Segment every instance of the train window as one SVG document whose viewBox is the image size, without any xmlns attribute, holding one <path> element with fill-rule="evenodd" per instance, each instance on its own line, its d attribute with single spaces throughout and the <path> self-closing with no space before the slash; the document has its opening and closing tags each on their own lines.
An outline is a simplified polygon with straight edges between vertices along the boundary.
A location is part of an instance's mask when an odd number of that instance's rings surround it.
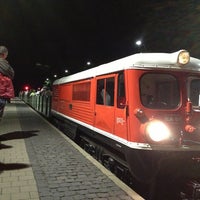
<svg viewBox="0 0 200 200">
<path fill-rule="evenodd" d="M 126 103 L 125 92 L 124 76 L 124 73 L 120 73 L 122 74 L 119 74 L 118 79 L 118 88 L 117 103 L 117 107 L 120 108 L 124 108 Z"/>
<path fill-rule="evenodd" d="M 189 90 L 189 97 L 192 103 L 193 107 L 199 107 L 200 105 L 200 79 L 195 78 L 191 80 Z"/>
<path fill-rule="evenodd" d="M 140 90 L 141 100 L 142 104 L 146 107 L 158 109 L 170 109 L 175 108 L 179 105 L 180 99 L 180 97 L 178 83 L 177 79 L 173 76 L 169 74 L 153 74 L 148 73 L 148 74 L 143 75 L 141 79 L 140 80 Z"/>
<path fill-rule="evenodd" d="M 75 84 L 73 85 L 72 98 L 73 100 L 88 101 L 90 100 L 90 93 L 91 83 L 89 82 L 83 82 L 85 83 L 81 83 Z"/>
<path fill-rule="evenodd" d="M 113 106 L 114 104 L 114 77 L 110 78 L 100 79 L 97 81 L 97 94 L 96 103 L 102 105 Z"/>
</svg>

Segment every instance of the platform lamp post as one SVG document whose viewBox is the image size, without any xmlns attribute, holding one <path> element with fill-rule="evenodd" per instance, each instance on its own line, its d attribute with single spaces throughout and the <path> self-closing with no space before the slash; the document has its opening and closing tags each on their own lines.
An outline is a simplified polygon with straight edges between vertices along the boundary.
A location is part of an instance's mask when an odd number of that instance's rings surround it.
<svg viewBox="0 0 200 200">
<path fill-rule="evenodd" d="M 137 40 L 135 43 L 138 48 L 139 51 L 143 50 L 141 49 L 142 41 L 141 40 Z"/>
<path fill-rule="evenodd" d="M 142 41 L 141 40 L 137 40 L 135 43 L 136 45 L 140 47 L 142 45 Z"/>
<path fill-rule="evenodd" d="M 45 76 L 47 77 L 44 81 L 43 83 L 40 83 L 44 85 L 49 85 L 51 84 L 51 80 L 49 78 L 49 72 L 51 68 L 52 67 L 46 64 L 43 64 L 39 62 L 36 62 L 35 65 L 37 68 L 37 69 L 39 76 L 43 77 Z"/>
<path fill-rule="evenodd" d="M 86 66 L 88 66 L 92 65 L 91 64 L 90 60 L 89 62 L 88 60 L 86 64 L 88 65 Z"/>
<path fill-rule="evenodd" d="M 83 70 L 86 70 L 90 68 L 92 64 L 91 61 L 87 61 L 83 68 Z"/>
<path fill-rule="evenodd" d="M 142 51 L 146 50 L 146 48 L 143 42 L 141 41 L 143 40 L 137 40 L 135 43 L 135 44 L 138 48 L 138 49 L 141 53 Z"/>
<path fill-rule="evenodd" d="M 65 71 L 65 75 L 66 75 L 70 72 L 69 71 L 68 69 L 65 69 L 64 73 Z"/>
</svg>

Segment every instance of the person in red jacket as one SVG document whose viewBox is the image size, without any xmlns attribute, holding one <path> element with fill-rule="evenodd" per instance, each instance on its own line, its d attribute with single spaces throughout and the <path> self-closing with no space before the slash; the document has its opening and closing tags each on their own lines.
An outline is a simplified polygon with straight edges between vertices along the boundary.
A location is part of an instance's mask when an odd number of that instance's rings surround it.
<svg viewBox="0 0 200 200">
<path fill-rule="evenodd" d="M 0 121 L 3 115 L 4 109 L 7 101 L 14 97 L 14 89 L 13 85 L 12 80 L 14 77 L 14 71 L 12 67 L 10 65 L 6 59 L 8 55 L 8 49 L 4 46 L 0 46 Z"/>
</svg>

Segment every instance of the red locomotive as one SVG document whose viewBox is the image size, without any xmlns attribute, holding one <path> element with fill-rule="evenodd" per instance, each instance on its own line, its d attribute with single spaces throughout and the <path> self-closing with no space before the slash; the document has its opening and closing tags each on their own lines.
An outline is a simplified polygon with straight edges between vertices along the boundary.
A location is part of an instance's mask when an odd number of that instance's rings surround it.
<svg viewBox="0 0 200 200">
<path fill-rule="evenodd" d="M 183 50 L 173 53 L 141 53 L 133 55 L 72 75 L 58 79 L 53 84 L 52 109 L 52 116 L 56 119 L 60 126 L 64 127 L 73 139 L 80 138 L 85 146 L 89 148 L 97 158 L 114 171 L 122 175 L 127 174 L 129 172 L 137 179 L 141 181 L 148 182 L 153 180 L 157 174 L 163 171 L 172 173 L 177 176 L 181 170 L 187 176 L 195 177 L 197 168 L 190 170 L 200 158 L 200 60 L 189 56 L 189 51 Z"/>
</svg>

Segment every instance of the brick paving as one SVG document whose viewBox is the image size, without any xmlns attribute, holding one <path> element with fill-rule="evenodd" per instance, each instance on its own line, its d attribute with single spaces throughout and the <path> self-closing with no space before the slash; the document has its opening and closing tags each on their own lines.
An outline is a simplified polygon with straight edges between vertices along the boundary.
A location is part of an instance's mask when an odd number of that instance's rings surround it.
<svg viewBox="0 0 200 200">
<path fill-rule="evenodd" d="M 58 130 L 50 124 L 37 113 L 25 104 L 19 100 L 14 100 L 11 104 L 7 104 L 3 119 L 0 124 L 0 200 L 83 200 L 120 200 L 143 199 L 114 176 L 89 155 L 85 152 L 72 141 L 70 140 Z"/>
<path fill-rule="evenodd" d="M 35 200 L 39 200 L 39 197 L 35 179 L 33 173 L 32 169 L 30 165 L 30 161 L 27 153 L 24 139 L 18 139 L 19 132 L 21 134 L 21 129 L 19 121 L 17 116 L 16 107 L 10 104 L 10 105 L 6 107 L 4 117 L 0 125 L 0 143 L 1 141 L 0 148 L 0 200 L 23 200 L 21 199 L 28 200 L 28 199 Z"/>
</svg>

